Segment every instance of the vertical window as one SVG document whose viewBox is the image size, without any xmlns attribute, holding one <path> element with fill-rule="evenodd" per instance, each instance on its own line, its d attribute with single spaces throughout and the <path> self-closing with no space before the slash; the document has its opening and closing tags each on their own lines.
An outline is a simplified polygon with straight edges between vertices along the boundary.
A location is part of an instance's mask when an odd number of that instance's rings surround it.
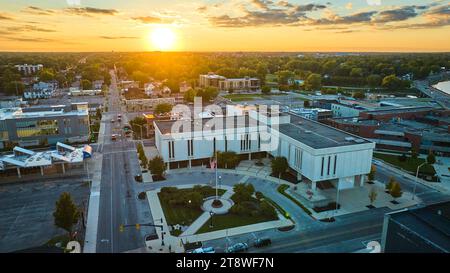
<svg viewBox="0 0 450 273">
<path fill-rule="evenodd" d="M 193 156 L 193 140 L 191 139 L 192 140 L 187 140 L 188 152 L 188 156 Z"/>
<path fill-rule="evenodd" d="M 174 141 L 171 142 L 172 148 L 172 158 L 176 158 L 175 157 L 174 151 L 175 153 L 174 146 Z"/>
<path fill-rule="evenodd" d="M 322 157 L 321 170 L 321 176 L 323 176 L 324 170 L 324 157 Z"/>
<path fill-rule="evenodd" d="M 214 138 L 213 141 L 213 151 L 215 155 L 216 152 L 216 138 Z"/>
<path fill-rule="evenodd" d="M 328 160 L 327 171 L 327 175 L 330 175 L 330 170 L 331 156 L 328 156 Z"/>
<path fill-rule="evenodd" d="M 224 137 L 225 143 L 225 152 L 229 151 L 228 150 L 228 146 L 227 137 L 226 136 Z"/>
<path fill-rule="evenodd" d="M 337 161 L 337 155 L 335 155 L 334 160 L 334 169 L 333 174 L 336 175 L 336 171 Z"/>
<path fill-rule="evenodd" d="M 258 133 L 258 150 L 262 149 L 261 148 L 261 142 L 260 133 Z"/>
</svg>

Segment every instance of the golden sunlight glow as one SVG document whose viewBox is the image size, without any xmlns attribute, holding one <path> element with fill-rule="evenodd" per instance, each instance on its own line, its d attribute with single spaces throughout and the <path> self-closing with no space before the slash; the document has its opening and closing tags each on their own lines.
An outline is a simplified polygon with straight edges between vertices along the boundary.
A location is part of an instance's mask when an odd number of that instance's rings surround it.
<svg viewBox="0 0 450 273">
<path fill-rule="evenodd" d="M 176 36 L 172 29 L 165 27 L 158 27 L 154 29 L 153 30 L 150 36 L 152 45 L 155 49 L 163 51 L 170 50 L 174 49 L 176 38 Z"/>
</svg>

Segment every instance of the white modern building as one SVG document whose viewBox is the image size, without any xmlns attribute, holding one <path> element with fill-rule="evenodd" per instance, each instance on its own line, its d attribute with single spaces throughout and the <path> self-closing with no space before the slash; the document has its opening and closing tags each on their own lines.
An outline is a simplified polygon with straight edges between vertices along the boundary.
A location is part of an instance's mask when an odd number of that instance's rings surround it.
<svg viewBox="0 0 450 273">
<path fill-rule="evenodd" d="M 15 66 L 18 70 L 18 71 L 23 73 L 26 75 L 37 73 L 39 71 L 43 69 L 43 65 L 41 64 L 32 65 L 30 64 L 22 64 L 18 65 L 15 65 Z"/>
<path fill-rule="evenodd" d="M 234 151 L 243 159 L 250 159 L 265 156 L 273 157 L 280 156 L 287 158 L 291 173 L 296 173 L 298 179 L 309 184 L 312 190 L 316 190 L 319 183 L 330 182 L 342 188 L 349 188 L 363 185 L 365 176 L 370 172 L 372 155 L 375 144 L 365 139 L 347 133 L 317 122 L 303 118 L 297 115 L 273 112 L 265 113 L 261 111 L 250 111 L 248 115 L 219 117 L 179 121 L 155 121 L 155 143 L 158 150 L 169 169 L 207 165 L 217 151 Z"/>
<path fill-rule="evenodd" d="M 92 148 L 88 144 L 80 148 L 76 148 L 63 143 L 57 142 L 55 150 L 41 151 L 37 152 L 17 146 L 13 148 L 13 150 L 11 154 L 0 156 L 0 174 L 7 172 L 17 172 L 17 176 L 21 177 L 23 172 L 29 173 L 36 169 L 42 176 L 55 170 L 50 169 L 58 169 L 59 172 L 64 173 L 66 172 L 66 168 L 78 165 L 83 164 L 84 159 L 92 156 Z"/>
</svg>

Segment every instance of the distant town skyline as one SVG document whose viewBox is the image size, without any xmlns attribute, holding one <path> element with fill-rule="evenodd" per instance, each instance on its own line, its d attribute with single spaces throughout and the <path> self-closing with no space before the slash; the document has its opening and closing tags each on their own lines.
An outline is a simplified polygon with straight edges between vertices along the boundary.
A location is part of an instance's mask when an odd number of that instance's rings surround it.
<svg viewBox="0 0 450 273">
<path fill-rule="evenodd" d="M 290 0 L 236 0 L 224 1 L 208 0 L 174 1 L 140 0 L 119 1 L 115 0 L 64 0 L 52 1 L 22 0 L 10 1 L 0 0 L 0 51 L 172 51 L 324 51 L 349 52 L 450 52 L 450 40 L 448 36 L 450 21 L 450 4 L 446 1 L 419 1 L 346 0 L 328 1 L 314 0 L 310 1 Z"/>
</svg>

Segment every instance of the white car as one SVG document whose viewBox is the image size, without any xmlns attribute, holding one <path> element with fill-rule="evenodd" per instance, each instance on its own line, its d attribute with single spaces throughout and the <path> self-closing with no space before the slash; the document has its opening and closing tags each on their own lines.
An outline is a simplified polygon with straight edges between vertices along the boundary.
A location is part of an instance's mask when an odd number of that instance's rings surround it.
<svg viewBox="0 0 450 273">
<path fill-rule="evenodd" d="M 215 253 L 215 251 L 213 247 L 207 247 L 205 248 L 199 248 L 192 250 L 194 251 L 188 252 L 191 253 Z"/>
</svg>

